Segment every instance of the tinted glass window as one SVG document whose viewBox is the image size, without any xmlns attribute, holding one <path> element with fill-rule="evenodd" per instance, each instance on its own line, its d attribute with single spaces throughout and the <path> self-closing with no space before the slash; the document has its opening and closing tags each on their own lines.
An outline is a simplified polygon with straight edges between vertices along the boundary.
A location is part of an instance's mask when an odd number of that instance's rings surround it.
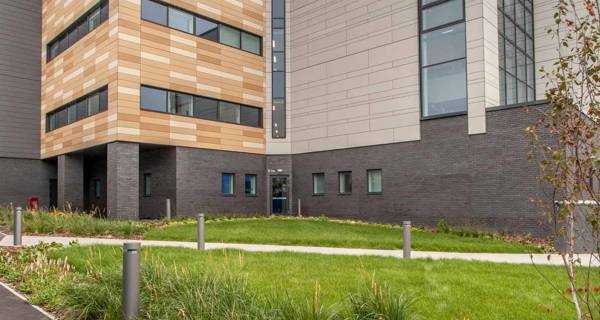
<svg viewBox="0 0 600 320">
<path fill-rule="evenodd" d="M 272 138 L 285 138 L 286 134 L 286 112 L 285 108 L 286 104 L 284 99 L 273 99 L 272 114 Z"/>
<path fill-rule="evenodd" d="M 142 0 L 142 18 L 150 21 L 164 25 L 167 25 L 167 9 L 164 5 L 156 3 L 156 2 L 148 0 Z"/>
<path fill-rule="evenodd" d="M 157 89 L 146 87 L 141 87 L 141 108 L 145 109 L 163 112 L 167 112 L 167 92 L 164 90 Z"/>
<path fill-rule="evenodd" d="M 325 177 L 324 173 L 315 173 L 317 174 L 313 174 L 313 194 L 324 194 L 325 192 Z"/>
<path fill-rule="evenodd" d="M 254 35 L 246 33 L 242 33 L 241 39 L 242 43 L 242 44 L 241 48 L 246 51 L 257 54 L 261 54 L 261 42 L 260 38 Z"/>
<path fill-rule="evenodd" d="M 273 41 L 273 51 L 277 51 L 281 52 L 285 50 L 285 42 L 284 44 L 285 39 L 284 34 L 284 30 L 282 29 L 274 29 L 272 33 Z"/>
<path fill-rule="evenodd" d="M 99 104 L 100 106 L 99 99 L 99 94 L 97 93 L 95 93 L 88 98 L 89 114 L 92 115 L 97 114 L 99 111 Z"/>
<path fill-rule="evenodd" d="M 245 175 L 245 194 L 248 196 L 252 196 L 256 195 L 256 175 Z"/>
<path fill-rule="evenodd" d="M 236 104 L 221 101 L 219 104 L 219 116 L 221 121 L 229 122 L 234 123 L 240 123 L 240 106 Z"/>
<path fill-rule="evenodd" d="M 59 111 L 57 116 L 58 118 L 57 123 L 57 127 L 62 127 L 68 124 L 68 113 L 67 108 L 63 108 L 63 109 Z"/>
<path fill-rule="evenodd" d="M 59 47 L 59 51 L 62 52 L 68 48 L 68 38 L 65 36 L 64 36 L 59 40 L 60 42 Z"/>
<path fill-rule="evenodd" d="M 89 116 L 88 105 L 87 99 L 85 99 L 77 103 L 77 119 L 80 120 L 85 118 Z"/>
<path fill-rule="evenodd" d="M 77 28 L 79 35 L 80 38 L 83 38 L 89 31 L 89 27 L 87 23 L 87 21 L 84 21 L 80 23 Z"/>
<path fill-rule="evenodd" d="M 68 35 L 69 41 L 69 45 L 72 45 L 79 40 L 79 36 L 77 28 L 75 28 L 70 31 L 69 31 Z"/>
<path fill-rule="evenodd" d="M 272 18 L 285 18 L 285 0 L 273 0 L 272 3 Z"/>
<path fill-rule="evenodd" d="M 91 13 L 88 19 L 89 29 L 90 31 L 93 30 L 100 25 L 101 22 L 100 9 L 99 7 L 98 9 Z"/>
<path fill-rule="evenodd" d="M 276 29 L 277 28 L 285 28 L 285 20 L 283 19 L 273 19 L 272 22 L 272 28 Z"/>
<path fill-rule="evenodd" d="M 194 17 L 190 14 L 183 11 L 172 8 L 169 8 L 168 23 L 170 27 L 182 31 L 189 33 L 194 33 Z"/>
<path fill-rule="evenodd" d="M 219 29 L 220 31 L 220 43 L 225 44 L 233 47 L 240 48 L 240 36 L 241 34 L 239 30 L 234 29 L 227 26 L 221 25 Z"/>
<path fill-rule="evenodd" d="M 219 34 L 218 29 L 218 25 L 210 21 L 197 17 L 196 18 L 195 34 L 203 38 L 214 41 L 218 41 Z"/>
<path fill-rule="evenodd" d="M 67 108 L 68 112 L 68 123 L 72 123 L 77 121 L 77 106 L 75 103 Z"/>
<path fill-rule="evenodd" d="M 222 183 L 221 190 L 222 194 L 227 195 L 233 195 L 234 193 L 234 174 L 225 173 L 223 174 L 222 175 Z"/>
<path fill-rule="evenodd" d="M 465 24 L 461 23 L 452 26 L 432 31 L 422 35 L 421 42 L 422 65 L 425 66 L 465 57 L 466 56 L 465 35 Z"/>
<path fill-rule="evenodd" d="M 99 105 L 99 110 L 100 112 L 104 111 L 108 109 L 108 91 L 106 90 L 102 90 L 100 93 L 99 100 L 100 98 Z"/>
<path fill-rule="evenodd" d="M 169 92 L 169 112 L 172 113 L 181 115 L 192 116 L 192 96 L 190 95 L 179 93 Z"/>
<path fill-rule="evenodd" d="M 144 174 L 144 196 L 146 197 L 150 197 L 152 194 L 152 174 L 151 174 L 147 173 L 149 174 Z"/>
<path fill-rule="evenodd" d="M 194 116 L 198 118 L 206 119 L 211 120 L 218 120 L 218 107 L 219 103 L 217 100 L 201 97 L 194 97 Z"/>
<path fill-rule="evenodd" d="M 382 171 L 380 170 L 368 170 L 367 173 L 367 182 L 368 186 L 367 186 L 369 194 L 370 193 L 381 193 L 382 191 Z"/>
<path fill-rule="evenodd" d="M 285 73 L 283 72 L 273 72 L 272 75 L 272 85 L 273 97 L 276 98 L 284 98 L 285 96 Z"/>
<path fill-rule="evenodd" d="M 464 19 L 463 18 L 463 0 L 453 0 L 422 10 L 422 26 L 423 30 L 431 29 L 432 28 L 450 23 Z"/>
<path fill-rule="evenodd" d="M 250 126 L 257 127 L 261 127 L 262 122 L 261 115 L 262 114 L 261 109 L 257 108 L 242 106 L 241 105 L 240 112 L 240 124 Z"/>
<path fill-rule="evenodd" d="M 352 176 L 351 172 L 340 172 L 338 178 L 339 176 L 339 193 L 351 193 L 352 191 Z"/>
<path fill-rule="evenodd" d="M 423 91 L 422 98 L 423 116 L 431 116 L 457 112 L 465 111 L 467 106 L 466 87 L 466 62 L 464 59 L 458 61 L 446 63 L 430 67 L 424 68 L 422 72 L 422 77 Z"/>
<path fill-rule="evenodd" d="M 273 53 L 273 63 L 272 65 L 273 71 L 285 71 L 285 57 L 284 53 L 280 52 L 281 53 Z"/>
</svg>

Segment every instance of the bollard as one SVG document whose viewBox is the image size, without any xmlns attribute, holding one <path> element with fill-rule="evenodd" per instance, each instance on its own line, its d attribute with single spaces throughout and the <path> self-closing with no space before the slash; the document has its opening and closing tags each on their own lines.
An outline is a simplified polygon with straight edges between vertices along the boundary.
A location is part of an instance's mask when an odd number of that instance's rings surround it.
<svg viewBox="0 0 600 320">
<path fill-rule="evenodd" d="M 130 242 L 128 243 L 124 243 L 123 252 L 123 276 L 122 280 L 123 284 L 123 315 L 125 320 L 133 320 L 137 319 L 140 299 L 140 258 L 139 254 L 140 242 Z"/>
<path fill-rule="evenodd" d="M 410 259 L 411 255 L 411 222 L 409 221 L 404 221 L 403 224 L 403 258 L 408 259 Z"/>
<path fill-rule="evenodd" d="M 301 205 L 301 199 L 298 199 L 298 216 L 300 217 L 302 216 Z"/>
<path fill-rule="evenodd" d="M 204 214 L 202 213 L 198 215 L 197 220 L 197 249 L 200 250 L 205 250 L 205 246 L 204 221 Z"/>
<path fill-rule="evenodd" d="M 169 198 L 167 198 L 166 201 L 166 218 L 167 220 L 171 220 L 171 202 Z"/>
<path fill-rule="evenodd" d="M 21 246 L 22 244 L 22 208 L 20 207 L 16 207 L 13 219 L 14 221 L 14 240 L 13 242 L 14 246 Z"/>
</svg>

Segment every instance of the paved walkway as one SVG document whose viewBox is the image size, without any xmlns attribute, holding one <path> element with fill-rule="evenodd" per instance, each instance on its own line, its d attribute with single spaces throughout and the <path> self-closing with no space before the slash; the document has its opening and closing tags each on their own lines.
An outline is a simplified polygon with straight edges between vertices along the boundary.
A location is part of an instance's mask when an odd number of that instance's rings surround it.
<svg viewBox="0 0 600 320">
<path fill-rule="evenodd" d="M 2 283 L 0 283 L 0 319 L 23 320 L 40 320 L 52 319 L 54 318 L 37 307 L 30 305 L 23 296 L 17 293 Z"/>
<path fill-rule="evenodd" d="M 312 253 L 332 255 L 378 256 L 402 258 L 402 250 L 394 250 L 357 249 L 343 248 L 318 247 L 300 246 L 261 245 L 253 244 L 211 243 L 206 243 L 206 249 L 212 250 L 219 249 L 236 249 L 254 252 L 279 252 L 284 251 L 291 252 Z M 522 264 L 529 264 L 534 263 L 540 265 L 562 265 L 562 258 L 556 254 L 551 255 L 543 254 L 514 254 L 492 253 L 465 253 L 443 252 L 412 251 L 412 258 L 449 259 L 454 259 Z M 142 246 L 154 246 L 173 247 L 196 248 L 197 244 L 193 242 L 142 240 L 111 239 L 97 238 L 65 237 L 35 236 L 24 236 L 21 242 L 25 245 L 34 245 L 41 242 L 56 242 L 66 245 L 75 240 L 81 245 L 92 245 L 96 244 L 113 245 L 121 245 L 125 242 L 141 242 Z M 13 240 L 11 235 L 0 240 L 0 246 L 11 246 Z M 589 255 L 578 256 L 586 263 L 589 259 Z M 594 261 L 593 265 L 600 266 L 599 261 Z"/>
</svg>

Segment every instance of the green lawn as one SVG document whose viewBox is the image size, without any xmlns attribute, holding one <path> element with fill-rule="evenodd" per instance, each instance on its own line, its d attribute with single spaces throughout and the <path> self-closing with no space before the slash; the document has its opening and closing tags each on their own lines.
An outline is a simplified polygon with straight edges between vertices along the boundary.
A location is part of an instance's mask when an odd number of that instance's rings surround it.
<svg viewBox="0 0 600 320">
<path fill-rule="evenodd" d="M 319 284 L 323 305 L 342 306 L 348 294 L 362 288 L 374 277 L 378 283 L 388 283 L 397 294 L 402 293 L 411 298 L 417 298 L 414 307 L 421 319 L 560 319 L 573 318 L 573 311 L 567 299 L 554 291 L 533 266 L 485 263 L 453 260 L 438 261 L 426 260 L 401 260 L 393 258 L 373 257 L 329 256 L 313 254 L 281 253 L 251 253 L 235 251 L 216 251 L 200 252 L 195 250 L 178 248 L 142 248 L 142 266 L 158 262 L 166 264 L 170 274 L 189 273 L 192 279 L 206 273 L 222 274 L 228 272 L 245 276 L 249 290 L 265 297 L 278 296 L 287 296 L 300 301 L 310 301 L 314 295 L 315 283 Z M 105 275 L 120 269 L 122 251 L 120 247 L 72 247 L 58 250 L 57 256 L 67 257 L 78 273 L 84 273 L 91 265 Z M 539 267 L 542 273 L 557 284 L 560 289 L 567 288 L 563 270 L 559 267 Z M 114 278 L 114 285 L 102 285 L 103 290 L 109 290 L 118 302 L 118 278 Z M 161 289 L 149 294 L 161 295 Z M 101 284 L 108 277 L 99 277 Z"/>
<path fill-rule="evenodd" d="M 297 245 L 383 249 L 395 249 L 402 248 L 402 227 L 398 226 L 343 222 L 332 220 L 285 218 L 245 218 L 224 220 L 210 220 L 206 222 L 206 242 L 263 244 Z M 495 252 L 506 253 L 529 252 L 541 252 L 538 248 L 498 239 L 461 237 L 456 235 L 413 229 L 412 234 L 412 246 L 413 250 L 432 251 L 478 252 Z M 196 241 L 196 223 L 188 223 L 150 229 L 144 235 L 144 239 L 159 240 L 188 241 Z"/>
</svg>

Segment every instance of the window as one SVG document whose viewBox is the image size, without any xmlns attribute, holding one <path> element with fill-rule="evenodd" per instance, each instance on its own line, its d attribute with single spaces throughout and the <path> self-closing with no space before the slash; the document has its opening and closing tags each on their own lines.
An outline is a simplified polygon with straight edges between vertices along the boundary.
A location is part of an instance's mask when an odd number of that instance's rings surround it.
<svg viewBox="0 0 600 320">
<path fill-rule="evenodd" d="M 464 5 L 463 0 L 445 0 L 435 1 L 421 0 L 422 15 L 421 20 L 421 95 L 422 117 L 426 118 L 466 112 L 467 108 L 466 43 L 466 36 L 464 18 Z"/>
<path fill-rule="evenodd" d="M 188 116 L 190 116 L 193 114 L 192 105 L 192 96 L 185 94 L 173 92 L 169 92 L 169 101 L 168 112 L 170 113 Z"/>
<path fill-rule="evenodd" d="M 223 173 L 222 176 L 222 180 L 221 191 L 223 195 L 234 195 L 234 174 L 230 173 Z"/>
<path fill-rule="evenodd" d="M 189 33 L 194 34 L 194 17 L 190 14 L 186 12 L 170 7 L 168 15 L 168 24 L 171 28 L 185 32 Z"/>
<path fill-rule="evenodd" d="M 274 97 L 273 102 L 272 112 L 273 117 L 272 122 L 273 127 L 272 128 L 272 138 L 285 138 L 286 134 L 286 121 L 285 116 L 286 118 L 285 107 L 285 99 L 275 99 Z"/>
<path fill-rule="evenodd" d="M 219 101 L 213 99 L 201 97 L 194 97 L 194 117 L 210 120 L 218 120 L 218 109 Z"/>
<path fill-rule="evenodd" d="M 263 116 L 262 109 L 214 99 L 210 98 L 144 86 L 140 86 L 140 105 L 142 109 L 150 111 L 166 112 L 174 114 L 193 117 L 203 119 L 233 123 L 253 127 L 262 127 Z M 102 109 L 103 100 L 108 97 L 100 93 L 100 104 Z"/>
<path fill-rule="evenodd" d="M 352 193 L 352 174 L 349 170 L 345 172 L 340 172 L 338 173 L 339 185 L 339 193 L 342 194 L 348 194 Z"/>
<path fill-rule="evenodd" d="M 196 17 L 195 34 L 203 38 L 217 42 L 219 40 L 219 36 L 218 25 L 215 23 L 199 17 Z"/>
<path fill-rule="evenodd" d="M 498 43 L 499 49 L 500 105 L 508 105 L 535 101 L 535 68 L 534 61 L 533 14 L 530 0 L 508 0 L 504 1 L 498 0 Z"/>
<path fill-rule="evenodd" d="M 367 170 L 367 182 L 368 186 L 367 187 L 368 193 L 381 193 L 382 191 L 382 170 L 380 169 L 377 169 L 373 170 Z"/>
<path fill-rule="evenodd" d="M 219 29 L 220 33 L 220 42 L 223 44 L 237 48 L 240 48 L 240 41 L 241 32 L 238 30 L 227 26 L 221 25 Z"/>
<path fill-rule="evenodd" d="M 163 5 L 150 0 L 142 0 L 142 18 L 146 20 L 151 21 L 163 25 L 167 25 L 167 7 Z"/>
<path fill-rule="evenodd" d="M 260 37 L 247 33 L 243 32 L 241 36 L 241 49 L 259 55 L 261 54 L 261 41 Z"/>
<path fill-rule="evenodd" d="M 286 58 L 285 46 L 285 0 L 272 0 L 272 60 L 272 104 L 271 125 L 272 131 L 271 135 L 273 139 L 286 139 L 286 66 L 285 62 Z"/>
<path fill-rule="evenodd" d="M 325 174 L 323 173 L 314 173 L 313 176 L 313 195 L 321 195 L 325 194 Z"/>
<path fill-rule="evenodd" d="M 72 46 L 87 34 L 92 31 L 105 21 L 108 20 L 108 0 L 102 0 L 83 15 L 76 20 L 46 45 L 47 62 L 51 61 L 61 53 L 71 46 Z"/>
<path fill-rule="evenodd" d="M 229 122 L 234 123 L 240 123 L 240 107 L 239 105 L 227 102 L 220 102 L 219 105 L 219 116 L 221 121 Z"/>
<path fill-rule="evenodd" d="M 151 173 L 147 173 L 145 174 L 144 175 L 144 186 L 143 193 L 144 197 L 150 197 L 152 194 L 152 175 Z"/>
<path fill-rule="evenodd" d="M 94 179 L 94 191 L 96 199 L 102 198 L 101 197 L 101 180 L 99 179 Z"/>
<path fill-rule="evenodd" d="M 273 53 L 273 66 L 272 64 L 273 70 L 274 72 L 281 71 L 285 71 L 285 65 L 284 53 L 278 52 L 280 53 Z"/>
<path fill-rule="evenodd" d="M 243 50 L 258 55 L 262 55 L 262 38 L 258 36 L 227 25 L 216 22 L 210 19 L 175 7 L 169 4 L 165 4 L 150 0 L 142 0 L 142 18 L 145 20 L 167 26 L 177 30 L 195 35 L 204 39 L 216 42 Z"/>
<path fill-rule="evenodd" d="M 72 123 L 94 115 L 107 109 L 107 94 L 108 90 L 106 86 L 101 88 L 60 107 L 46 114 L 46 132 L 52 131 Z"/>
<path fill-rule="evenodd" d="M 245 195 L 248 196 L 256 196 L 256 194 L 257 176 L 253 174 L 246 174 L 245 177 Z"/>
<path fill-rule="evenodd" d="M 143 86 L 141 88 L 141 107 L 144 109 L 163 112 L 167 112 L 167 91 Z"/>
</svg>

